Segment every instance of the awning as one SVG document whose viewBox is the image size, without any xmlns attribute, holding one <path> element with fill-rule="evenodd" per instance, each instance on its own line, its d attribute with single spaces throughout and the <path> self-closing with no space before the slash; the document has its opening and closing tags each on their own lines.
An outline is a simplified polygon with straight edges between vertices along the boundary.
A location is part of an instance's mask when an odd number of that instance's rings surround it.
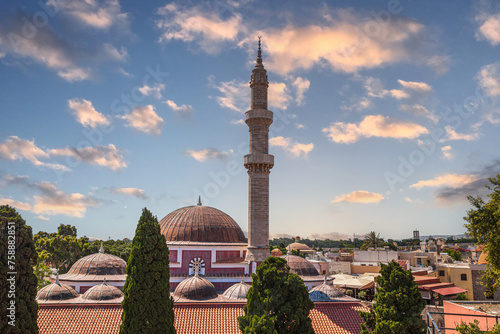
<svg viewBox="0 0 500 334">
<path fill-rule="evenodd" d="M 448 287 L 446 288 L 442 288 L 433 290 L 433 292 L 435 292 L 443 296 L 451 295 L 468 292 L 465 289 L 457 287 Z"/>
</svg>

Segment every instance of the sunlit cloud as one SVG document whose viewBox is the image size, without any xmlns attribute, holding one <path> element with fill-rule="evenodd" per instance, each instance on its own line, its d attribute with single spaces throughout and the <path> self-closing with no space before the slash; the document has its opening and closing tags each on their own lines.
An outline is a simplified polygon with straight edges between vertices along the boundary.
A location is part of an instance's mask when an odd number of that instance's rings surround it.
<svg viewBox="0 0 500 334">
<path fill-rule="evenodd" d="M 449 126 L 445 126 L 446 137 L 441 140 L 442 141 L 462 140 L 467 141 L 472 141 L 476 140 L 480 137 L 478 133 L 471 133 L 469 134 L 457 133 L 451 126 L 447 125 Z"/>
<path fill-rule="evenodd" d="M 438 118 L 435 114 L 430 111 L 425 107 L 421 105 L 417 104 L 410 105 L 406 104 L 401 104 L 399 107 L 400 110 L 419 116 L 427 118 L 433 122 L 433 123 L 437 123 L 439 119 Z"/>
<path fill-rule="evenodd" d="M 309 88 L 310 86 L 310 82 L 308 79 L 300 77 L 297 77 L 293 83 L 294 88 L 295 86 L 296 92 L 296 96 L 295 98 L 297 105 L 302 105 L 304 102 L 305 94 Z"/>
<path fill-rule="evenodd" d="M 383 194 L 368 192 L 369 191 L 359 190 L 361 191 L 356 191 L 346 194 L 340 196 L 332 200 L 331 202 L 334 203 L 348 202 L 353 203 L 377 203 L 383 200 L 384 198 Z"/>
<path fill-rule="evenodd" d="M 500 13 L 482 13 L 476 16 L 476 20 L 479 25 L 478 29 L 476 32 L 476 39 L 481 40 L 487 40 L 490 44 L 494 46 L 500 43 Z"/>
<path fill-rule="evenodd" d="M 492 97 L 500 96 L 500 62 L 496 62 L 482 67 L 476 76 L 478 83 L 485 92 L 487 94 Z"/>
<path fill-rule="evenodd" d="M 199 150 L 187 150 L 185 151 L 186 155 L 191 157 L 200 162 L 204 162 L 208 160 L 214 159 L 224 161 L 228 160 L 233 154 L 234 152 L 232 149 L 227 151 L 223 151 L 213 148 L 205 148 L 207 149 Z"/>
<path fill-rule="evenodd" d="M 146 200 L 150 198 L 146 195 L 145 190 L 137 188 L 111 188 L 110 191 L 111 193 L 120 194 L 136 197 L 140 199 Z"/>
<path fill-rule="evenodd" d="M 104 43 L 103 46 L 103 52 L 111 59 L 117 60 L 123 62 L 128 58 L 128 54 L 127 50 L 123 47 L 122 46 L 119 50 L 114 46 L 108 43 Z"/>
<path fill-rule="evenodd" d="M 153 96 L 157 98 L 157 99 L 161 99 L 162 98 L 161 91 L 165 89 L 165 84 L 155 84 L 151 86 L 145 85 L 143 86 L 138 89 L 141 93 L 142 94 L 148 96 Z"/>
<path fill-rule="evenodd" d="M 124 161 L 122 153 L 111 143 L 107 146 L 100 145 L 93 147 L 85 147 L 81 148 L 69 147 L 61 149 L 50 149 L 49 154 L 56 156 L 63 156 L 70 157 L 88 164 L 106 167 L 114 171 L 119 171 L 122 169 L 127 167 L 127 163 Z"/>
<path fill-rule="evenodd" d="M 280 147 L 288 153 L 295 157 L 307 157 L 309 153 L 313 150 L 315 144 L 311 143 L 307 144 L 300 143 L 295 141 L 290 138 L 286 138 L 281 136 L 270 138 L 269 143 L 270 146 Z"/>
<path fill-rule="evenodd" d="M 110 124 L 110 122 L 103 114 L 99 112 L 95 109 L 90 101 L 83 99 L 76 98 L 68 100 L 68 105 L 73 111 L 73 113 L 79 123 L 86 127 L 96 128 L 97 127 Z"/>
<path fill-rule="evenodd" d="M 119 117 L 127 121 L 127 126 L 148 134 L 160 135 L 162 131 L 163 120 L 155 111 L 153 105 L 149 105 L 141 107 L 137 107 L 130 113 Z"/>
<path fill-rule="evenodd" d="M 332 123 L 327 127 L 322 129 L 322 131 L 332 142 L 350 144 L 348 143 L 353 143 L 364 137 L 368 138 L 373 137 L 403 139 L 413 139 L 418 137 L 423 134 L 427 134 L 428 130 L 424 127 L 415 123 L 394 119 L 381 115 L 368 115 L 358 124 L 340 122 Z"/>
<path fill-rule="evenodd" d="M 454 158 L 454 153 L 453 155 L 452 147 L 449 145 L 445 146 L 441 147 L 442 157 L 447 160 L 450 160 Z"/>
<path fill-rule="evenodd" d="M 443 174 L 445 175 L 438 176 L 432 179 L 426 180 L 422 180 L 414 184 L 410 185 L 410 188 L 420 189 L 426 187 L 439 187 L 444 186 L 454 188 L 458 188 L 471 183 L 477 180 L 477 176 L 473 174 Z"/>
<path fill-rule="evenodd" d="M 17 209 L 25 211 L 29 211 L 31 210 L 31 206 L 30 204 L 18 201 L 8 198 L 2 198 L 0 195 L 0 205 L 8 205 Z"/>
<path fill-rule="evenodd" d="M 193 106 L 184 104 L 179 106 L 175 102 L 171 100 L 168 100 L 164 102 L 179 116 L 184 119 L 188 120 L 192 119 L 193 113 Z"/>
</svg>

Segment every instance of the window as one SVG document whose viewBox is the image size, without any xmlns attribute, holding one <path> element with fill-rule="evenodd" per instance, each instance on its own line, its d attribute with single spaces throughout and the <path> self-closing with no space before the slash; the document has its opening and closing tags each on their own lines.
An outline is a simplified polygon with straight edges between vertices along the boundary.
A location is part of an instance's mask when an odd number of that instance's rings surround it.
<svg viewBox="0 0 500 334">
<path fill-rule="evenodd" d="M 463 281 L 467 281 L 467 274 L 461 274 L 461 280 Z"/>
<path fill-rule="evenodd" d="M 439 276 L 444 277 L 445 275 L 445 271 L 443 270 L 439 270 Z"/>
<path fill-rule="evenodd" d="M 418 266 L 422 266 L 422 258 L 417 258 L 417 264 Z"/>
</svg>

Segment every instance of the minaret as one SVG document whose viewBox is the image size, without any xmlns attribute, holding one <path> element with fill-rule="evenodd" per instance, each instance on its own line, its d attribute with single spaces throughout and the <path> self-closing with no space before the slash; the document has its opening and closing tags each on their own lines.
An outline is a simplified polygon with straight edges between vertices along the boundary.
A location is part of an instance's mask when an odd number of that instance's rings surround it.
<svg viewBox="0 0 500 334">
<path fill-rule="evenodd" d="M 258 54 L 255 67 L 252 71 L 250 84 L 251 92 L 251 102 L 250 109 L 245 114 L 245 121 L 249 128 L 249 144 L 250 154 L 244 156 L 244 166 L 248 169 L 249 181 L 248 238 L 248 244 L 246 257 L 246 261 L 250 261 L 254 262 L 258 265 L 270 256 L 269 243 L 269 173 L 274 164 L 274 156 L 268 154 L 268 136 L 269 128 L 273 121 L 273 113 L 267 109 L 267 104 L 268 100 L 267 95 L 269 83 L 267 78 L 267 74 L 262 62 L 260 36 L 259 43 Z"/>
</svg>

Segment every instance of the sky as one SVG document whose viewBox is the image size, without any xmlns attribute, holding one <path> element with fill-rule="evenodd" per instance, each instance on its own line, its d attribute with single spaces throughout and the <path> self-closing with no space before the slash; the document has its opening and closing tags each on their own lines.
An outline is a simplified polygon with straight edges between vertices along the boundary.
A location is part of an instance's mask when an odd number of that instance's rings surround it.
<svg viewBox="0 0 500 334">
<path fill-rule="evenodd" d="M 243 119 L 250 102 L 249 78 L 255 62 L 258 36 L 262 36 L 263 60 L 269 79 L 269 109 L 275 113 L 270 132 L 270 153 L 276 157 L 270 176 L 270 235 L 341 239 L 376 231 L 382 238 L 409 239 L 416 228 L 421 235 L 464 234 L 464 217 L 470 208 L 466 195 L 485 196 L 487 179 L 500 172 L 500 108 L 500 3 L 492 1 L 421 2 L 400 0 L 378 1 L 208 1 L 44 0 L 27 2 L 18 0 L 0 3 L 0 203 L 15 206 L 34 231 L 55 232 L 60 223 L 75 225 L 80 236 L 108 239 L 132 238 L 144 206 L 160 219 L 177 208 L 195 204 L 200 195 L 203 203 L 226 212 L 247 232 L 248 180 L 242 157 L 248 153 L 248 128 Z"/>
</svg>

